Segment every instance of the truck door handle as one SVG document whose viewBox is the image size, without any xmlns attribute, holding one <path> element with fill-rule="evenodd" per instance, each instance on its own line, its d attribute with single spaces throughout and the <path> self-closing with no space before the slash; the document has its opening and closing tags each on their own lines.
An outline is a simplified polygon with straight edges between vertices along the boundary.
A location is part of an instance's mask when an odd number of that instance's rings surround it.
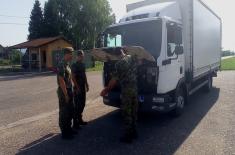
<svg viewBox="0 0 235 155">
<path fill-rule="evenodd" d="M 167 60 L 163 60 L 162 63 L 163 66 L 171 64 L 171 59 L 165 59 Z"/>
</svg>

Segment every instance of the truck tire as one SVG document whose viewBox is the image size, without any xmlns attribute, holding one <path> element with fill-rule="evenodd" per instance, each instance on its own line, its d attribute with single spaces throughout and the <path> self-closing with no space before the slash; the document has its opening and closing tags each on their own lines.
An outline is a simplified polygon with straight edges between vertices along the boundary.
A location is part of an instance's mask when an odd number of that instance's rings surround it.
<svg viewBox="0 0 235 155">
<path fill-rule="evenodd" d="M 170 115 L 174 117 L 178 117 L 183 113 L 186 101 L 185 94 L 182 88 L 178 88 L 180 89 L 176 90 L 175 97 L 176 106 L 174 110 L 170 112 Z"/>
<path fill-rule="evenodd" d="M 213 83 L 213 79 L 212 76 L 209 76 L 208 78 L 208 82 L 204 87 L 205 92 L 210 92 L 212 88 Z"/>
</svg>

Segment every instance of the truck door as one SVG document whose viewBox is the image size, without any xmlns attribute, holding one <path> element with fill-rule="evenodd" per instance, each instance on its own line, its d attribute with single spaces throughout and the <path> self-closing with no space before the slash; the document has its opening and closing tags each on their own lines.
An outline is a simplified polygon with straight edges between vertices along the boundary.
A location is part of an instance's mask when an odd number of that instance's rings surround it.
<svg viewBox="0 0 235 155">
<path fill-rule="evenodd" d="M 184 63 L 182 37 L 182 29 L 180 25 L 176 23 L 172 22 L 167 22 L 166 26 L 167 28 L 167 39 L 166 43 L 167 43 L 166 47 L 167 51 L 166 58 L 166 63 L 164 64 L 166 67 L 166 73 L 167 71 L 166 78 L 167 81 L 165 81 L 169 84 L 168 86 L 168 90 L 173 90 L 175 89 L 177 85 L 179 80 L 184 76 Z"/>
</svg>

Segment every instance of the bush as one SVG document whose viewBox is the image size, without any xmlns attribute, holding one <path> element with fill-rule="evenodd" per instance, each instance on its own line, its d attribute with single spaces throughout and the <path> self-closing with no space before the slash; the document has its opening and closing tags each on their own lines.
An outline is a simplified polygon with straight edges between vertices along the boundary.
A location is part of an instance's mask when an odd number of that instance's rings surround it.
<svg viewBox="0 0 235 155">
<path fill-rule="evenodd" d="M 5 66 L 10 65 L 10 60 L 0 59 L 0 65 Z"/>
<path fill-rule="evenodd" d="M 95 63 L 95 67 L 91 68 L 88 68 L 87 71 L 102 71 L 103 69 L 103 62 L 96 61 Z"/>
<path fill-rule="evenodd" d="M 230 56 L 235 55 L 235 53 L 232 51 L 228 50 L 226 51 L 222 51 L 222 57 Z"/>
<path fill-rule="evenodd" d="M 3 74 L 1 75 L 8 73 L 17 72 L 21 72 L 24 70 L 20 68 L 3 68 L 1 69 L 0 67 L 0 74 Z"/>
</svg>

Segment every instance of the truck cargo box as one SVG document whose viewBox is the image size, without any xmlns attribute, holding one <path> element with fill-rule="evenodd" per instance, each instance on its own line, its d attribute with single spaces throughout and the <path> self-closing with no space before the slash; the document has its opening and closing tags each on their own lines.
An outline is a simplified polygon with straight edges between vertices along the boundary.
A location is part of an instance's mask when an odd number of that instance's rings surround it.
<svg viewBox="0 0 235 155">
<path fill-rule="evenodd" d="M 155 4 L 158 5 L 161 3 L 174 2 L 179 5 L 182 19 L 183 33 L 183 41 L 185 53 L 185 69 L 187 76 L 189 80 L 193 80 L 197 79 L 211 70 L 219 68 L 221 59 L 222 34 L 221 27 L 221 19 L 208 7 L 200 0 L 147 0 L 127 5 L 127 12 L 135 11 L 136 9 L 150 6 L 154 7 Z"/>
</svg>

